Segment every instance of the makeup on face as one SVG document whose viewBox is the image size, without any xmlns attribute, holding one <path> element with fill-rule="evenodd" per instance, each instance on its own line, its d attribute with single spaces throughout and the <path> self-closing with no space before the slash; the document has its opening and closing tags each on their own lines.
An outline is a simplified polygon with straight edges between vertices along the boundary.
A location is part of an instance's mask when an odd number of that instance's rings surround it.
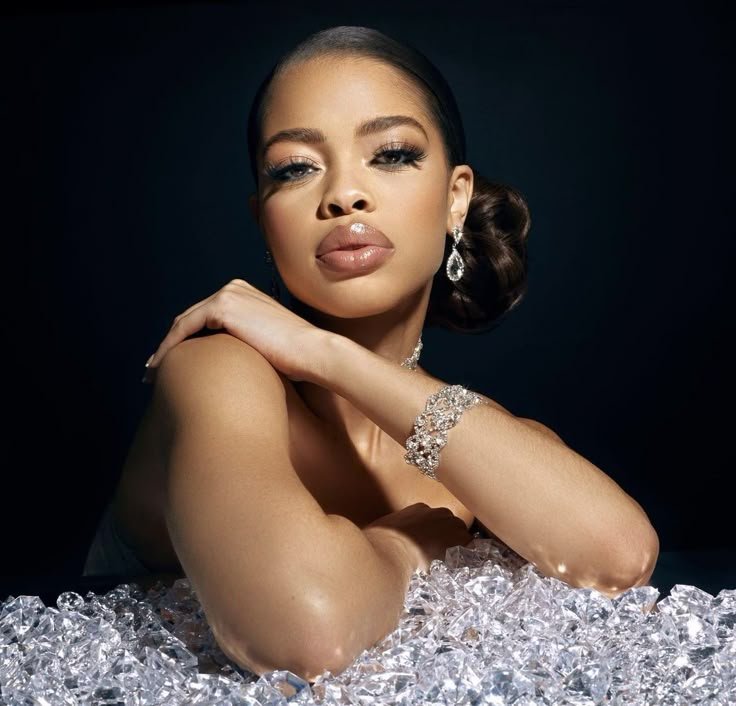
<svg viewBox="0 0 736 706">
<path fill-rule="evenodd" d="M 316 259 L 329 269 L 339 272 L 366 273 L 374 270 L 381 266 L 393 254 L 394 250 L 377 246 L 365 246 L 354 250 L 334 250 Z"/>
<path fill-rule="evenodd" d="M 425 107 L 397 77 L 394 71 L 379 64 L 367 71 L 364 63 L 345 61 L 327 76 L 322 65 L 307 63 L 280 77 L 271 98 L 268 115 L 264 121 L 259 159 L 259 184 L 263 207 L 263 225 L 271 237 L 275 251 L 283 254 L 283 274 L 298 289 L 300 282 L 326 283 L 360 278 L 376 271 L 377 282 L 396 265 L 405 275 L 393 280 L 416 290 L 421 283 L 430 280 L 443 251 L 444 205 L 447 197 L 446 166 L 437 129 Z M 323 243 L 334 226 L 336 230 L 328 249 Z"/>
<path fill-rule="evenodd" d="M 417 167 L 427 156 L 426 150 L 419 146 L 414 141 L 399 138 L 388 141 L 381 145 L 373 152 L 372 164 L 386 172 L 402 171 L 410 167 Z M 267 181 L 276 186 L 295 184 L 322 170 L 320 165 L 313 157 L 294 155 L 278 161 L 266 160 L 262 172 Z"/>
<path fill-rule="evenodd" d="M 329 269 L 340 272 L 359 272 L 364 273 L 374 270 L 386 261 L 393 252 L 393 244 L 380 230 L 362 222 L 355 221 L 350 226 L 342 224 L 335 227 L 324 237 L 317 248 L 316 255 L 317 261 Z"/>
</svg>

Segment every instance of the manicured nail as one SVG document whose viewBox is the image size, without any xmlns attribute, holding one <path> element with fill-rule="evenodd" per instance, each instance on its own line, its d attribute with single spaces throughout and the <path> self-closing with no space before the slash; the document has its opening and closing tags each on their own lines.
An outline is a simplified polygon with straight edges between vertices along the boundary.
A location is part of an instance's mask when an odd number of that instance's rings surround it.
<svg viewBox="0 0 736 706">
<path fill-rule="evenodd" d="M 151 362 L 155 355 L 155 353 L 150 356 L 145 364 L 145 367 L 148 368 Z"/>
</svg>

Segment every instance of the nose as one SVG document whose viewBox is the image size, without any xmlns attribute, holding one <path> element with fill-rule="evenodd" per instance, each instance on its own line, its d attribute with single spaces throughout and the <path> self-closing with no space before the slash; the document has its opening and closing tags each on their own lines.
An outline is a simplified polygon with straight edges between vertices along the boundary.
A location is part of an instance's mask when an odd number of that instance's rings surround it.
<svg viewBox="0 0 736 706">
<path fill-rule="evenodd" d="M 346 168 L 339 170 L 334 168 L 326 181 L 327 185 L 320 206 L 320 215 L 325 218 L 330 218 L 358 211 L 374 211 L 375 205 L 372 194 L 359 180 L 354 172 Z"/>
</svg>

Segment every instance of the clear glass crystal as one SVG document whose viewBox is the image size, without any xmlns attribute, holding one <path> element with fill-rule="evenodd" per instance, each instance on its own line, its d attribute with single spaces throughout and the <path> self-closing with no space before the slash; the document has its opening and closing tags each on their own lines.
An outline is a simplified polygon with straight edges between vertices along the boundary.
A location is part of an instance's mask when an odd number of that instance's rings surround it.
<svg viewBox="0 0 736 706">
<path fill-rule="evenodd" d="M 258 677 L 230 662 L 217 647 L 194 590 L 185 578 L 168 587 L 159 583 L 145 593 L 135 584 L 123 584 L 104 595 L 63 593 L 52 608 L 33 596 L 10 597 L 0 605 L 0 703 L 24 705 L 145 704 L 339 705 L 388 704 L 403 706 L 445 704 L 540 706 L 544 704 L 726 705 L 736 703 L 736 590 L 722 590 L 716 598 L 694 586 L 677 585 L 658 603 L 659 591 L 653 586 L 635 587 L 612 599 L 591 588 L 574 588 L 556 579 L 547 577 L 499 541 L 477 537 L 467 545 L 448 549 L 444 561 L 434 560 L 427 571 L 413 574 L 398 626 L 380 642 L 363 651 L 342 674 L 323 673 L 311 684 L 289 671 L 279 670 Z"/>
<path fill-rule="evenodd" d="M 459 280 L 462 276 L 464 272 L 464 264 L 458 252 L 454 249 L 453 249 L 446 263 L 446 272 L 450 280 L 455 281 Z"/>
</svg>

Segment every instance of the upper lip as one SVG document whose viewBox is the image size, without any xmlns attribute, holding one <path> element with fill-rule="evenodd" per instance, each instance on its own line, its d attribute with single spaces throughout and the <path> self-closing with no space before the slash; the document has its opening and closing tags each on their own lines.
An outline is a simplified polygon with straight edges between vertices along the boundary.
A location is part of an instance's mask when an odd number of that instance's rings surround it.
<svg viewBox="0 0 736 706">
<path fill-rule="evenodd" d="M 334 250 L 354 248 L 358 246 L 375 245 L 388 248 L 394 247 L 392 242 L 379 230 L 367 224 L 359 222 L 355 222 L 349 225 L 345 224 L 334 227 L 320 243 L 315 256 L 319 257 Z"/>
</svg>

